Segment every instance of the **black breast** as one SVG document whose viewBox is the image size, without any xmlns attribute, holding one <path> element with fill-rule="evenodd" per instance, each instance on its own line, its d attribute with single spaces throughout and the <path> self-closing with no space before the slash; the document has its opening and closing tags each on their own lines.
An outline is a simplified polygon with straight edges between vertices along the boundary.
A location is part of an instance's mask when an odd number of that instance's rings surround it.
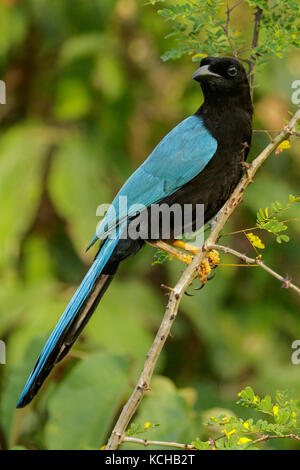
<svg viewBox="0 0 300 470">
<path fill-rule="evenodd" d="M 252 131 L 252 114 L 240 108 L 224 110 L 222 113 L 206 113 L 202 106 L 197 113 L 203 120 L 206 127 L 216 139 L 218 143 L 217 151 L 204 170 L 191 181 L 179 189 L 172 195 L 161 201 L 168 204 L 180 203 L 178 204 L 204 204 L 204 221 L 205 223 L 212 219 L 219 211 L 230 196 L 241 177 L 242 173 L 242 167 L 241 163 L 246 160 L 250 148 Z"/>
</svg>

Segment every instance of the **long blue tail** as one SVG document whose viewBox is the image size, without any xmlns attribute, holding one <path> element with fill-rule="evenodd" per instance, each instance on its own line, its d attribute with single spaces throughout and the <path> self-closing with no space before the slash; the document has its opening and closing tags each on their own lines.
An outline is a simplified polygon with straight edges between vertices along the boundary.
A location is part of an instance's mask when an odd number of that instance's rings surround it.
<svg viewBox="0 0 300 470">
<path fill-rule="evenodd" d="M 113 278 L 112 274 L 101 274 L 120 238 L 115 239 L 107 239 L 103 245 L 96 258 L 71 300 L 45 345 L 29 377 L 17 404 L 18 409 L 23 407 L 30 402 L 35 395 L 55 364 L 64 357 L 71 347 L 81 331 L 89 319 L 103 294 Z"/>
</svg>

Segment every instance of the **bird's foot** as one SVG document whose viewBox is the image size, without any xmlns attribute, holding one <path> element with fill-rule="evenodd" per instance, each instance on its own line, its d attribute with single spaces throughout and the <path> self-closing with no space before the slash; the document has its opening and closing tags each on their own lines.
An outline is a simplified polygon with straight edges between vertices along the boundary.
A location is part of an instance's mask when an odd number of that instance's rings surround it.
<svg viewBox="0 0 300 470">
<path fill-rule="evenodd" d="M 207 255 L 207 257 L 203 260 L 198 268 L 198 272 L 197 277 L 201 283 L 201 289 L 206 282 L 214 277 L 214 273 L 212 276 L 211 273 L 212 269 L 217 266 L 220 261 L 219 253 L 215 250 L 211 250 Z M 175 240 L 171 243 L 178 248 L 180 248 L 192 254 L 192 256 L 188 254 L 193 260 L 193 256 L 197 254 L 199 250 L 199 248 L 189 243 L 179 240 Z"/>
<path fill-rule="evenodd" d="M 205 283 L 213 278 L 215 274 L 211 274 L 212 270 L 217 266 L 220 261 L 219 252 L 215 250 L 211 250 L 207 255 L 207 256 L 201 263 L 198 269 L 198 273 L 197 277 L 200 281 L 202 285 L 201 284 L 200 289 Z"/>
<path fill-rule="evenodd" d="M 184 242 L 180 240 L 176 240 L 172 241 L 172 245 L 160 240 L 153 242 L 148 242 L 150 245 L 160 249 L 175 257 L 188 265 L 192 262 L 193 258 L 198 252 L 199 248 L 189 243 Z M 214 250 L 210 250 L 205 259 L 203 260 L 198 268 L 198 273 L 196 277 L 199 279 L 203 285 L 215 275 L 211 275 L 211 271 L 219 264 L 220 259 L 218 251 Z M 179 250 L 176 248 L 181 248 Z M 184 252 L 180 250 L 185 250 Z"/>
</svg>

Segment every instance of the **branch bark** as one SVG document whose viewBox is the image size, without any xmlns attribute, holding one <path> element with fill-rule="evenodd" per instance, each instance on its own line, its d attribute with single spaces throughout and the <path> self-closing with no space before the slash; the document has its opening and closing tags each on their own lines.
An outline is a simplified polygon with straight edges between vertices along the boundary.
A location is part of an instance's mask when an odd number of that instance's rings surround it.
<svg viewBox="0 0 300 470">
<path fill-rule="evenodd" d="M 300 437 L 292 433 L 289 434 L 285 435 L 264 435 L 257 439 L 251 442 L 251 445 L 254 445 L 258 443 L 272 439 L 276 439 L 287 438 L 300 441 Z"/>
<path fill-rule="evenodd" d="M 193 280 L 197 276 L 198 268 L 202 261 L 206 258 L 211 246 L 217 243 L 220 233 L 228 219 L 241 202 L 245 191 L 260 167 L 282 141 L 288 139 L 300 120 L 300 110 L 299 108 L 288 124 L 265 148 L 252 162 L 248 167 L 246 173 L 242 178 L 229 199 L 221 210 L 213 229 L 209 235 L 202 248 L 195 256 L 193 260 L 185 270 L 174 288 L 170 288 L 169 298 L 163 319 L 152 345 L 146 357 L 145 363 L 138 382 L 126 404 L 125 404 L 109 439 L 106 450 L 116 450 L 122 442 L 124 438 L 126 430 L 130 421 L 137 409 L 146 391 L 150 390 L 150 382 L 153 372 L 161 351 L 169 335 L 174 321 L 177 315 L 180 302 L 184 293 Z"/>
<path fill-rule="evenodd" d="M 259 7 L 258 6 L 254 15 L 254 27 L 252 40 L 251 47 L 252 51 L 254 51 L 258 44 L 259 34 L 261 22 L 263 11 L 263 9 Z M 256 61 L 256 57 L 254 53 L 251 55 L 251 59 L 249 63 L 249 78 L 251 93 L 252 99 L 253 97 L 254 75 L 254 70 Z"/>
<path fill-rule="evenodd" d="M 235 8 L 237 8 L 243 1 L 244 0 L 240 0 L 231 7 L 227 4 L 226 17 L 226 22 L 225 27 L 221 22 L 219 25 L 223 30 L 226 36 L 229 45 L 235 58 L 238 59 L 238 53 L 231 39 L 229 28 L 231 14 Z"/>
<path fill-rule="evenodd" d="M 195 447 L 192 445 L 174 442 L 154 441 L 143 439 L 126 436 L 124 436 L 122 440 L 122 442 L 127 442 L 135 444 L 139 444 L 144 446 L 146 447 L 150 445 L 160 446 L 167 447 L 179 448 L 187 450 L 195 450 Z"/>
<path fill-rule="evenodd" d="M 231 248 L 216 244 L 211 244 L 209 248 L 224 252 L 226 254 L 230 254 L 243 260 L 246 264 L 255 265 L 259 266 L 271 275 L 277 279 L 282 282 L 282 287 L 286 288 L 290 288 L 295 291 L 300 296 L 300 288 L 295 285 L 287 278 L 282 276 L 270 268 L 266 265 L 264 263 L 261 259 L 257 258 L 251 258 L 246 255 L 239 252 Z"/>
</svg>

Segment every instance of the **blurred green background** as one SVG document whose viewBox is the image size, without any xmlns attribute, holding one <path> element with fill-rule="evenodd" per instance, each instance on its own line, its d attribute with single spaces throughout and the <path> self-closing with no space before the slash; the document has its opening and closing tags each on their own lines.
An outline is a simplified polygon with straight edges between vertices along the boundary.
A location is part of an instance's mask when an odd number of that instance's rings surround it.
<svg viewBox="0 0 300 470">
<path fill-rule="evenodd" d="M 15 410 L 17 399 L 44 343 L 92 260 L 95 250 L 85 254 L 85 249 L 96 230 L 96 206 L 109 202 L 126 179 L 173 126 L 198 108 L 203 98 L 199 86 L 190 79 L 196 65 L 188 58 L 164 64 L 160 57 L 168 45 L 164 37 L 170 29 L 151 6 L 137 0 L 0 0 L 0 76 L 7 86 L 7 104 L 0 107 L 0 337 L 7 345 L 6 365 L 0 365 L 0 441 L 3 448 L 20 445 L 30 449 L 81 449 L 96 448 L 105 443 L 117 415 L 135 383 L 147 352 L 162 317 L 167 298 L 160 284 L 173 285 L 184 268 L 178 261 L 152 266 L 154 249 L 146 247 L 135 257 L 124 262 L 103 301 L 67 358 L 58 365 L 33 403 L 23 410 Z M 244 385 L 251 385 L 257 393 L 274 393 L 279 389 L 290 389 L 300 396 L 300 366 L 291 365 L 292 341 L 300 338 L 299 298 L 291 291 L 282 289 L 279 282 L 259 268 L 218 267 L 214 280 L 194 296 L 184 298 L 170 338 L 160 358 L 152 384 L 152 393 L 146 396 L 134 421 L 161 424 L 147 434 L 147 438 L 187 442 L 203 433 L 202 421 L 212 408 L 230 409 L 244 417 L 252 411 L 236 408 L 236 395 Z M 269 159 L 247 191 L 243 203 L 226 227 L 227 232 L 255 225 L 256 211 L 276 200 L 287 203 L 290 192 L 299 196 L 300 159 L 297 139 L 291 149 Z M 293 50 L 284 60 L 276 58 L 257 73 L 255 95 L 255 128 L 279 130 L 296 106 L 291 103 L 292 82 L 300 77 L 299 55 Z M 300 223 L 289 223 L 290 243 L 278 245 L 272 236 L 261 234 L 265 243 L 264 260 L 281 274 L 290 276 L 296 284 L 300 285 Z M 244 236 L 225 239 L 234 248 L 256 255 Z M 265 134 L 255 134 L 251 153 L 252 157 L 268 143 Z M 295 443 L 280 441 L 267 446 L 296 447 Z M 234 20 L 246 28 L 250 18 L 244 15 Z M 288 216 L 298 217 L 296 207 Z M 233 261 L 222 257 L 224 263 Z"/>
</svg>

